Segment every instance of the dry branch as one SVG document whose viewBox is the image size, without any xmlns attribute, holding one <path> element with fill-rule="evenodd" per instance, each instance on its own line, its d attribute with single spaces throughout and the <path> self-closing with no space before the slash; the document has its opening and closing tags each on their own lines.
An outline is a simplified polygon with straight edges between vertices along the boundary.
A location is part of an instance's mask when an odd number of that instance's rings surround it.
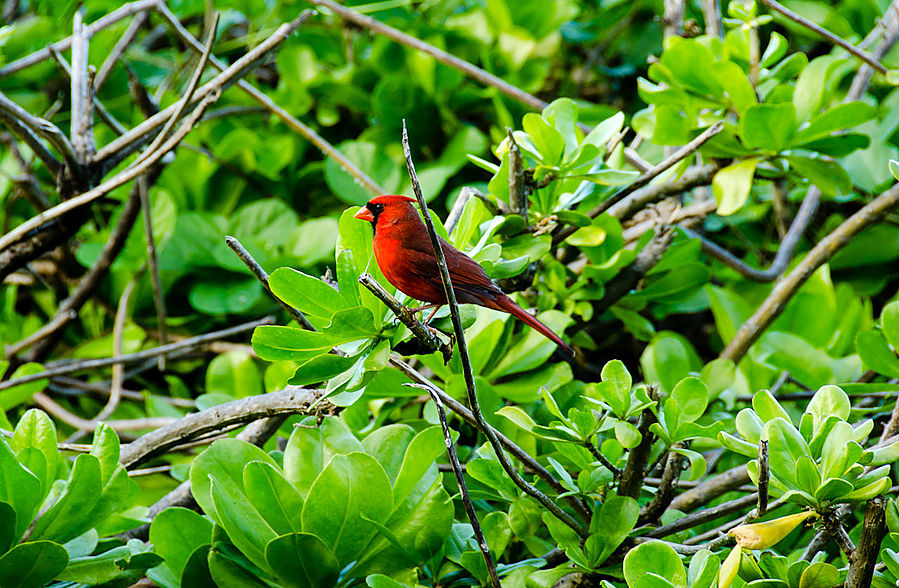
<svg viewBox="0 0 899 588">
<path fill-rule="evenodd" d="M 151 432 L 122 447 L 119 463 L 127 468 L 133 468 L 149 459 L 183 443 L 187 439 L 191 439 L 233 425 L 281 415 L 302 414 L 308 411 L 321 397 L 321 391 L 292 386 L 279 391 L 236 400 L 195 413 L 190 414 L 168 425 Z M 315 410 L 326 410 L 326 405 L 319 403 Z"/>
<path fill-rule="evenodd" d="M 899 183 L 879 196 L 853 215 L 818 243 L 797 266 L 778 283 L 753 315 L 740 328 L 719 357 L 739 362 L 751 346 L 782 311 L 790 299 L 815 271 L 825 263 L 857 234 L 874 223 L 899 203 Z"/>
</svg>

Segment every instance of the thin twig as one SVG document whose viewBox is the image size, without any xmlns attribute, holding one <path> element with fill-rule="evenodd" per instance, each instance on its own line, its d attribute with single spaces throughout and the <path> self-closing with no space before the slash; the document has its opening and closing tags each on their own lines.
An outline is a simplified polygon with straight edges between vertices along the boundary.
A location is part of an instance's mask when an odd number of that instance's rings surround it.
<svg viewBox="0 0 899 588">
<path fill-rule="evenodd" d="M 102 64 L 95 78 L 94 85 L 94 91 L 97 92 L 103 84 L 114 66 L 118 60 L 127 48 L 133 41 L 142 26 L 147 19 L 147 11 L 141 11 L 136 14 L 129 24 L 126 30 L 117 42 Z"/>
<path fill-rule="evenodd" d="M 61 375 L 110 366 L 116 363 L 134 363 L 153 358 L 154 362 L 160 354 L 171 354 L 194 348 L 209 342 L 225 338 L 252 330 L 261 325 L 268 325 L 274 322 L 272 316 L 259 320 L 253 321 L 225 329 L 204 334 L 154 348 L 110 358 L 104 358 L 70 361 L 55 362 L 47 365 L 47 369 L 41 372 L 5 381 L 0 383 L 0 391 L 11 388 L 15 386 Z"/>
<path fill-rule="evenodd" d="M 137 282 L 137 275 L 127 283 L 119 300 L 118 307 L 114 320 L 113 335 L 113 358 L 123 355 L 123 343 L 124 327 L 128 314 L 128 306 L 131 295 Z M 109 397 L 107 403 L 101 411 L 93 420 L 102 421 L 110 416 L 116 410 L 122 395 L 124 365 L 120 361 L 112 365 L 112 372 Z"/>
<path fill-rule="evenodd" d="M 8 348 L 6 356 L 11 357 L 22 350 L 34 345 L 24 359 L 26 361 L 35 361 L 41 359 L 57 339 L 53 335 L 75 318 L 78 312 L 101 281 L 124 246 L 139 211 L 140 202 L 136 186 L 122 208 L 117 224 L 112 230 L 109 237 L 96 261 L 81 279 L 73 291 L 59 306 L 53 318 L 31 336 Z"/>
<path fill-rule="evenodd" d="M 74 149 L 71 143 L 62 131 L 48 120 L 32 115 L 23 108 L 8 98 L 4 93 L 0 91 L 0 111 L 4 116 L 4 120 L 13 119 L 17 122 L 18 126 L 11 126 L 12 130 L 32 147 L 32 142 L 27 136 L 23 136 L 17 131 L 23 127 L 28 129 L 32 136 L 44 138 L 56 149 L 73 170 L 77 170 L 78 164 Z M 55 168 L 58 172 L 60 165 L 53 157 L 48 169 Z M 45 148 L 41 145 L 36 153 L 46 163 L 41 153 Z"/>
<path fill-rule="evenodd" d="M 298 324 L 307 330 L 315 331 L 316 330 L 307 319 L 302 312 L 286 303 L 272 293 L 268 281 L 268 274 L 254 258 L 249 253 L 236 238 L 226 235 L 225 240 L 227 244 L 260 282 L 267 293 L 279 303 Z"/>
<path fill-rule="evenodd" d="M 605 457 L 592 441 L 587 440 L 584 444 L 596 461 L 597 461 L 604 467 L 610 471 L 616 477 L 620 476 L 621 470 L 609 461 L 609 459 Z"/>
<path fill-rule="evenodd" d="M 444 224 L 447 234 L 451 234 L 461 218 L 464 209 L 471 196 L 477 192 L 477 189 L 465 185 L 460 191 L 459 194 L 450 211 Z"/>
<path fill-rule="evenodd" d="M 85 37 L 91 37 L 96 33 L 132 15 L 156 6 L 161 0 L 139 0 L 125 5 L 102 17 L 85 27 L 84 31 Z M 45 48 L 8 64 L 0 69 L 0 78 L 5 77 L 51 57 L 49 51 Z M 54 48 L 59 51 L 65 51 L 72 46 L 72 37 L 68 37 L 53 44 Z"/>
<path fill-rule="evenodd" d="M 796 23 L 810 30 L 833 44 L 842 48 L 882 74 L 886 74 L 888 70 L 869 54 L 807 19 L 783 6 L 774 0 L 760 0 L 761 4 L 765 5 L 786 17 Z"/>
<path fill-rule="evenodd" d="M 454 473 L 464 507 L 486 566 L 489 576 L 494 587 L 500 588 L 501 584 L 497 574 L 495 562 L 478 520 L 476 511 L 470 497 L 464 477 L 462 468 L 457 455 L 449 426 L 447 422 L 444 406 L 439 396 L 431 387 L 414 383 L 404 385 L 425 389 L 434 401 L 443 433 L 447 454 Z"/>
<path fill-rule="evenodd" d="M 885 515 L 886 503 L 884 497 L 878 496 L 867 502 L 858 545 L 852 557 L 850 557 L 849 566 L 844 584 L 845 588 L 866 588 L 870 586 L 880 550 L 881 543 L 886 533 L 886 522 Z"/>
<path fill-rule="evenodd" d="M 448 362 L 452 355 L 452 350 L 450 346 L 439 339 L 431 330 L 416 319 L 412 312 L 388 292 L 380 283 L 367 273 L 362 273 L 357 280 L 367 288 L 393 312 L 397 319 L 407 326 L 418 341 L 431 353 L 439 350 L 443 354 L 445 362 Z"/>
<path fill-rule="evenodd" d="M 140 196 L 144 231 L 147 242 L 147 259 L 159 334 L 160 343 L 164 345 L 168 343 L 166 308 L 159 272 L 157 252 L 152 221 L 151 208 L 149 197 L 149 188 L 146 176 L 142 176 L 136 179 L 136 187 Z M 161 355 L 158 359 L 158 367 L 162 373 L 166 368 L 166 357 Z"/>
<path fill-rule="evenodd" d="M 135 467 L 154 456 L 164 453 L 170 448 L 178 445 L 186 439 L 193 439 L 201 435 L 220 430 L 227 426 L 280 415 L 303 414 L 315 405 L 315 410 L 328 410 L 327 406 L 318 401 L 323 392 L 295 386 L 289 386 L 283 390 L 236 400 L 195 413 L 189 414 L 168 425 L 155 430 L 122 447 L 119 463 L 129 469 Z"/>
<path fill-rule="evenodd" d="M 75 11 L 73 18 L 71 94 L 71 106 L 70 135 L 78 163 L 82 166 L 87 165 L 96 149 L 93 138 L 93 102 L 92 97 L 93 91 L 89 71 L 88 57 L 89 37 L 85 32 L 82 17 L 82 8 Z"/>
<path fill-rule="evenodd" d="M 36 392 L 31 400 L 45 411 L 68 425 L 76 429 L 90 432 L 95 430 L 100 421 L 84 419 L 72 413 L 57 403 L 43 392 Z M 171 417 L 148 417 L 146 418 L 105 421 L 109 426 L 117 431 L 133 431 L 149 429 L 154 429 L 168 425 L 178 420 Z"/>
<path fill-rule="evenodd" d="M 759 444 L 759 472 L 757 484 L 758 490 L 757 516 L 761 517 L 766 514 L 768 505 L 769 464 L 768 439 L 762 439 Z"/>
<path fill-rule="evenodd" d="M 8 107 L 12 102 L 4 95 L 0 91 L 0 122 L 4 123 L 14 135 L 24 142 L 44 165 L 53 177 L 57 177 L 61 168 L 61 164 L 51 152 L 44 145 L 36 134 L 26 125 L 10 112 Z"/>
<path fill-rule="evenodd" d="M 4 249 L 21 239 L 31 231 L 39 227 L 50 220 L 58 218 L 68 212 L 85 205 L 103 196 L 118 187 L 130 181 L 144 173 L 167 153 L 175 148 L 178 144 L 193 128 L 202 115 L 206 107 L 219 98 L 220 92 L 216 91 L 206 94 L 190 115 L 184 121 L 178 131 L 155 152 L 139 164 L 128 168 L 96 187 L 75 197 L 65 201 L 50 209 L 26 221 L 0 238 L 0 250 Z"/>
<path fill-rule="evenodd" d="M 402 141 L 404 154 L 414 193 L 419 204 L 435 255 L 448 306 L 449 306 L 463 372 L 469 404 L 480 428 L 488 439 L 502 467 L 517 486 L 544 506 L 557 518 L 573 529 L 582 537 L 586 538 L 589 534 L 583 526 L 542 492 L 522 478 L 516 469 L 510 464 L 500 443 L 493 429 L 488 425 L 481 412 L 476 390 L 476 386 L 459 309 L 446 260 L 424 198 L 411 157 L 411 153 L 404 120 Z"/>
<path fill-rule="evenodd" d="M 411 379 L 412 381 L 429 387 L 435 391 L 446 406 L 466 422 L 475 427 L 480 426 L 472 411 L 443 390 L 426 377 L 406 363 L 396 354 L 391 354 L 389 364 Z M 524 465 L 526 470 L 532 472 L 556 492 L 561 493 L 566 492 L 565 487 L 545 468 L 513 441 L 491 426 L 489 428 L 506 450 Z M 255 259 L 232 237 L 226 237 L 227 242 L 260 281 L 270 295 L 267 282 L 268 276 Z M 565 501 L 585 520 L 589 520 L 591 514 L 580 500 L 570 494 Z M 309 330 L 316 330 L 306 320 L 300 311 L 276 298 L 281 305 L 292 317 Z M 339 352 L 335 348 L 332 352 Z"/>
<path fill-rule="evenodd" d="M 686 516 L 666 525 L 656 528 L 644 534 L 648 537 L 662 538 L 698 526 L 740 510 L 750 507 L 757 502 L 756 492 L 697 512 Z"/>
<path fill-rule="evenodd" d="M 882 35 L 882 41 L 876 48 L 871 51 L 871 56 L 879 62 L 893 46 L 899 37 L 899 0 L 893 0 L 876 26 L 863 42 L 876 39 Z M 863 64 L 854 77 L 845 101 L 860 100 L 864 94 L 873 75 L 875 69 L 867 64 Z M 879 34 L 881 27 L 883 31 Z"/>
<path fill-rule="evenodd" d="M 589 217 L 596 218 L 629 196 L 645 186 L 661 174 L 700 149 L 703 144 L 723 130 L 723 121 L 718 121 L 707 129 L 694 139 L 667 157 L 661 162 L 644 173 L 630 184 L 608 198 L 587 213 Z M 557 243 L 561 242 L 576 231 L 578 227 L 568 227 L 559 231 L 554 237 L 553 242 Z M 717 165 L 713 171 L 717 172 Z M 684 180 L 683 176 L 680 180 Z"/>
<path fill-rule="evenodd" d="M 657 521 L 661 515 L 669 506 L 673 498 L 677 480 L 681 472 L 684 456 L 675 451 L 684 447 L 684 443 L 678 442 L 671 446 L 667 453 L 667 457 L 661 478 L 661 482 L 649 504 L 642 508 L 637 524 Z"/>
<path fill-rule="evenodd" d="M 463 420 L 473 426 L 478 427 L 479 423 L 470 409 L 458 401 L 416 370 L 407 364 L 398 356 L 394 354 L 389 360 L 390 364 L 415 382 L 429 386 L 435 390 L 445 405 Z M 491 426 L 492 431 L 505 449 L 524 465 L 526 471 L 532 472 L 556 492 L 562 493 L 567 491 L 554 476 L 545 468 L 513 441 Z M 585 520 L 589 520 L 590 514 L 582 502 L 569 495 L 565 501 Z"/>
<path fill-rule="evenodd" d="M 873 200 L 853 215 L 820 241 L 815 246 L 797 266 L 778 283 L 750 319 L 743 324 L 719 357 L 731 359 L 737 364 L 752 345 L 783 310 L 787 303 L 814 272 L 852 239 L 855 235 L 875 222 L 891 209 L 899 203 L 899 183 Z"/>
<path fill-rule="evenodd" d="M 639 496 L 645 469 L 650 457 L 651 450 L 655 437 L 649 430 L 651 425 L 656 422 L 656 417 L 648 406 L 642 411 L 638 425 L 638 430 L 641 435 L 641 442 L 629 452 L 627 462 L 621 476 L 618 488 L 618 495 L 635 498 Z M 659 400 L 655 388 L 650 388 L 649 392 L 651 400 L 655 401 Z"/>
<path fill-rule="evenodd" d="M 104 105 L 97 96 L 96 92 L 92 92 L 91 97 L 93 101 L 93 106 L 99 116 L 116 134 L 120 136 L 126 133 L 127 129 L 106 109 Z M 48 46 L 51 56 L 66 76 L 71 79 L 71 67 L 62 54 L 51 45 Z"/>
<path fill-rule="evenodd" d="M 509 205 L 513 213 L 522 216 L 527 227 L 528 223 L 528 199 L 525 182 L 523 163 L 521 152 L 515 140 L 511 129 L 507 128 L 507 136 L 509 144 L 509 176 L 508 180 L 509 192 Z"/>
<path fill-rule="evenodd" d="M 237 85 L 255 101 L 280 119 L 291 129 L 299 134 L 326 155 L 330 157 L 372 194 L 384 194 L 385 190 L 353 162 L 310 127 L 291 115 L 284 109 L 276 104 L 267 96 L 244 80 L 240 80 Z M 158 12 L 164 17 L 179 37 L 196 52 L 202 52 L 203 45 L 185 29 L 163 2 L 156 7 Z M 226 63 L 212 57 L 211 64 L 221 71 L 225 71 Z"/>
<path fill-rule="evenodd" d="M 779 278 L 789 265 L 793 258 L 794 252 L 813 217 L 818 207 L 822 193 L 816 186 L 810 186 L 805 197 L 770 266 L 766 270 L 761 270 L 751 267 L 728 251 L 695 232 L 685 227 L 684 231 L 689 237 L 700 239 L 703 251 L 710 256 L 738 272 L 745 277 L 760 282 L 769 282 Z"/>
<path fill-rule="evenodd" d="M 723 37 L 723 28 L 721 18 L 721 12 L 718 0 L 701 0 L 702 8 L 704 16 L 705 28 L 706 34 L 716 37 Z"/>
<path fill-rule="evenodd" d="M 851 560 L 855 551 L 855 547 L 844 527 L 841 520 L 840 514 L 832 511 L 826 511 L 821 515 L 821 520 L 825 529 L 834 540 L 843 553 Z"/>
<path fill-rule="evenodd" d="M 526 92 L 488 72 L 419 39 L 406 34 L 375 19 L 359 13 L 330 0 L 310 0 L 314 5 L 326 7 L 346 21 L 363 28 L 385 36 L 399 43 L 422 53 L 429 55 L 441 63 L 458 70 L 470 77 L 484 84 L 495 88 L 512 98 L 532 109 L 542 111 L 548 104 L 544 101 Z"/>
<path fill-rule="evenodd" d="M 196 90 L 189 106 L 206 98 L 209 94 L 223 91 L 237 82 L 300 27 L 311 15 L 311 11 L 304 11 L 299 17 L 290 22 L 283 24 L 271 35 L 228 67 L 220 66 L 221 73 Z M 160 127 L 168 123 L 172 116 L 181 106 L 179 101 L 145 120 L 123 136 L 112 141 L 97 151 L 93 161 L 102 163 L 105 168 L 122 160 L 124 154 L 131 153 L 136 147 L 142 144 Z M 198 42 L 202 53 L 204 46 Z M 217 59 L 212 64 L 218 64 Z"/>
<path fill-rule="evenodd" d="M 143 153 L 137 159 L 133 165 L 135 165 L 153 153 L 164 141 L 168 137 L 169 133 L 193 99 L 194 94 L 210 57 L 219 21 L 219 13 L 214 14 L 207 40 L 192 76 L 182 96 L 176 104 L 171 115 L 161 130 Z"/>
</svg>

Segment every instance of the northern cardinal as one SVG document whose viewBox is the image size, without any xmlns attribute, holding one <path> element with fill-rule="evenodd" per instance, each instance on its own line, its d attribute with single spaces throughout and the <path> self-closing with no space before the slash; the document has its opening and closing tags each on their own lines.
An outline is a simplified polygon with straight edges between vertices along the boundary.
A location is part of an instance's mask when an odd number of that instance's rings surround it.
<svg viewBox="0 0 899 588">
<path fill-rule="evenodd" d="M 429 304 L 416 310 L 435 307 L 425 324 L 447 300 L 439 273 L 433 247 L 425 225 L 413 204 L 414 199 L 398 195 L 385 195 L 372 198 L 354 217 L 371 223 L 374 230 L 373 248 L 379 268 L 391 284 L 410 297 Z M 498 287 L 477 262 L 455 248 L 443 239 L 439 239 L 449 270 L 453 288 L 458 302 L 475 304 L 511 314 L 555 343 L 570 356 L 574 355 L 573 349 L 559 338 L 552 330 L 522 309 Z"/>
</svg>

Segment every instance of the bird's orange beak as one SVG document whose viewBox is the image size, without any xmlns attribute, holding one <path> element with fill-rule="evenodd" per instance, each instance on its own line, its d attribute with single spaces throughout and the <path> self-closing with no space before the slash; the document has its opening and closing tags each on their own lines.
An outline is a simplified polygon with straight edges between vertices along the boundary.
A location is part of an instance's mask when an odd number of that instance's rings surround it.
<svg viewBox="0 0 899 588">
<path fill-rule="evenodd" d="M 354 216 L 354 218 L 371 222 L 375 221 L 374 215 L 372 213 L 367 207 L 363 206 Z"/>
</svg>

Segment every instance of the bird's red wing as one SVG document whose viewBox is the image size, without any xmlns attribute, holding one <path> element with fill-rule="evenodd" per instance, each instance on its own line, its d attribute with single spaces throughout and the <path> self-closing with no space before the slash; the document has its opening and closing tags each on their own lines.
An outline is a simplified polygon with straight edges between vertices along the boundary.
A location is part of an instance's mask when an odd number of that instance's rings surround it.
<svg viewBox="0 0 899 588">
<path fill-rule="evenodd" d="M 445 255 L 458 302 L 484 305 L 486 301 L 494 299 L 502 294 L 501 290 L 497 287 L 478 263 L 440 238 L 441 246 Z M 442 284 L 432 246 L 429 242 L 425 244 L 417 243 L 405 243 L 407 251 L 405 269 L 419 279 L 442 292 Z"/>
</svg>

